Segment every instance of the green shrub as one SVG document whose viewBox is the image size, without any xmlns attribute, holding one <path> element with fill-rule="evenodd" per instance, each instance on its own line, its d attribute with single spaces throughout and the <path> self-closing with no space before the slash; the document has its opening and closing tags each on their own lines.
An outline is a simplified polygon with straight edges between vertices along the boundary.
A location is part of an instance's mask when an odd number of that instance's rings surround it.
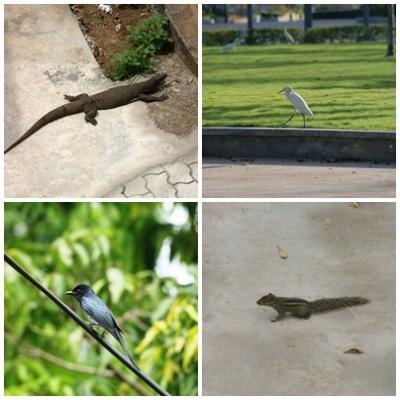
<svg viewBox="0 0 400 400">
<path fill-rule="evenodd" d="M 284 34 L 284 29 L 270 29 L 264 28 L 262 29 L 253 29 L 251 33 L 253 37 L 252 38 L 252 44 L 273 44 L 286 43 L 287 41 Z M 296 28 L 290 28 L 286 30 L 291 34 L 296 42 L 301 42 L 303 39 L 303 30 Z"/>
<path fill-rule="evenodd" d="M 229 43 L 232 43 L 235 39 L 240 38 L 240 32 L 235 30 L 229 29 L 216 29 L 218 30 L 204 31 L 203 34 L 203 46 L 223 46 Z"/>
<path fill-rule="evenodd" d="M 248 30 L 246 36 L 246 40 L 248 44 L 269 44 L 286 43 L 286 40 L 283 29 L 274 29 L 264 28 L 262 29 L 256 29 Z M 234 41 L 236 38 L 240 38 L 242 36 L 240 31 L 229 29 L 220 29 L 203 32 L 203 46 L 223 46 Z M 301 42 L 303 38 L 303 32 L 301 29 L 293 28 L 289 28 L 287 31 L 292 35 L 295 41 Z"/>
<path fill-rule="evenodd" d="M 125 50 L 122 54 L 117 54 L 113 56 L 114 68 L 110 75 L 111 79 L 116 80 L 120 80 L 127 79 L 138 73 L 152 72 L 152 58 L 157 54 L 164 52 L 171 46 L 172 40 L 168 28 L 169 21 L 167 17 L 163 15 L 157 14 L 144 20 L 134 29 L 127 27 L 128 35 L 128 40 L 133 48 Z"/>
<path fill-rule="evenodd" d="M 127 27 L 128 35 L 128 40 L 134 48 L 146 48 L 155 54 L 164 50 L 172 41 L 172 40 L 168 31 L 168 26 L 169 22 L 166 16 L 159 14 L 155 14 L 155 15 L 144 20 L 134 29 Z"/>
<path fill-rule="evenodd" d="M 356 42 L 360 42 L 369 41 L 367 42 L 385 41 L 387 32 L 386 26 L 344 26 L 342 27 L 334 27 L 312 28 L 308 29 L 305 33 L 304 38 L 304 43 L 333 43 Z"/>
<path fill-rule="evenodd" d="M 303 43 L 319 43 L 372 42 L 385 41 L 387 32 L 386 26 L 344 26 L 340 27 L 329 27 L 311 28 L 304 32 L 302 29 L 294 28 L 286 29 L 293 37 L 296 42 Z M 284 35 L 284 29 L 262 28 L 264 29 L 254 29 L 246 33 L 246 40 L 248 44 L 271 44 L 286 43 L 286 39 Z M 207 31 L 203 33 L 203 46 L 222 46 L 232 42 L 237 38 L 241 37 L 240 31 L 229 29 L 220 29 Z"/>
</svg>

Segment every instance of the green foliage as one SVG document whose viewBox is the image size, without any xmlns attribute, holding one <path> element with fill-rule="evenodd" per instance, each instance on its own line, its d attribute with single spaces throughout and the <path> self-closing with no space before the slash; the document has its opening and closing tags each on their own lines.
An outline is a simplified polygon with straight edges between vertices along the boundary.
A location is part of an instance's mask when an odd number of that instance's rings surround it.
<svg viewBox="0 0 400 400">
<path fill-rule="evenodd" d="M 127 345 L 141 369 L 174 395 L 195 395 L 197 391 L 197 256 L 196 203 L 93 203 L 6 203 L 5 208 L 5 251 L 80 314 L 79 305 L 71 299 L 63 297 L 63 293 L 79 283 L 89 283 L 113 311 L 124 331 Z M 10 267 L 5 266 L 5 391 L 7 395 L 122 395 L 153 394 L 151 390 L 88 336 L 58 308 Z M 183 267 L 191 282 L 178 283 L 175 277 L 161 277 L 155 264 L 163 262 L 168 271 L 172 266 L 170 261 Z M 160 250 L 169 247 L 169 254 L 161 261 Z M 106 339 L 120 351 L 118 343 L 107 334 Z"/>
<path fill-rule="evenodd" d="M 250 34 L 252 35 L 253 40 L 252 44 L 274 44 L 285 43 L 288 41 L 285 37 L 283 29 L 253 29 Z M 303 30 L 295 28 L 290 28 L 286 30 L 292 35 L 292 36 L 296 42 L 301 42 L 303 39 Z"/>
<path fill-rule="evenodd" d="M 235 39 L 240 38 L 240 32 L 236 30 L 230 29 L 216 29 L 214 30 L 203 31 L 202 38 L 203 42 L 203 46 L 223 46 L 227 44 L 232 43 Z"/>
<path fill-rule="evenodd" d="M 150 49 L 155 54 L 161 51 L 172 41 L 168 31 L 168 26 L 169 22 L 167 17 L 161 14 L 157 14 L 146 19 L 134 29 L 128 28 L 128 39 L 133 47 L 140 47 L 142 46 Z"/>
<path fill-rule="evenodd" d="M 304 37 L 304 43 L 339 43 L 362 42 L 382 42 L 386 41 L 387 29 L 386 25 L 380 26 L 375 25 L 371 26 L 363 26 L 358 25 L 354 26 L 327 27 L 311 28 L 306 31 Z"/>
<path fill-rule="evenodd" d="M 284 95 L 277 92 L 287 85 L 291 85 L 307 102 L 316 116 L 307 120 L 307 126 L 313 128 L 332 128 L 395 131 L 395 91 L 396 85 L 395 60 L 386 56 L 386 44 L 364 44 L 337 44 L 321 45 L 307 44 L 264 46 L 239 46 L 229 53 L 222 53 L 218 47 L 209 47 L 203 49 L 203 126 L 243 126 L 272 127 L 281 126 L 289 117 L 292 111 L 292 107 Z M 296 116 L 288 125 L 294 127 L 302 127 L 302 119 Z"/>
<path fill-rule="evenodd" d="M 296 42 L 313 43 L 343 43 L 366 42 L 383 42 L 386 40 L 387 26 L 372 25 L 374 26 L 347 26 L 310 28 L 304 34 L 304 30 L 295 28 L 286 29 L 293 37 Z M 284 29 L 274 28 L 264 28 L 260 29 L 253 29 L 247 32 L 246 37 L 252 37 L 252 44 L 260 44 L 258 45 L 286 43 L 284 33 Z M 203 46 L 222 46 L 232 42 L 240 36 L 240 32 L 236 30 L 226 29 L 218 29 L 203 32 Z"/>
<path fill-rule="evenodd" d="M 134 29 L 128 28 L 128 40 L 133 48 L 125 50 L 122 54 L 113 55 L 113 60 L 116 66 L 110 76 L 114 79 L 126 79 L 136 74 L 146 72 L 152 72 L 152 58 L 156 55 L 166 50 L 172 44 L 172 39 L 167 28 L 169 23 L 167 16 L 156 14 L 144 20 Z"/>
</svg>

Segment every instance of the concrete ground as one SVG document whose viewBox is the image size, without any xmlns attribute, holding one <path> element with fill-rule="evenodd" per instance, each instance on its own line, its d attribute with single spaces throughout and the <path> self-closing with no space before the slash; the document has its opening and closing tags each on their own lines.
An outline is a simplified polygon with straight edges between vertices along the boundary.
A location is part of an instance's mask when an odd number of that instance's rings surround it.
<svg viewBox="0 0 400 400">
<path fill-rule="evenodd" d="M 203 197 L 228 197 L 232 198 L 243 197 L 330 197 L 373 197 L 386 198 L 395 197 L 395 165 L 364 163 L 337 163 L 295 162 L 282 160 L 248 159 L 221 159 L 205 158 L 203 162 Z"/>
<path fill-rule="evenodd" d="M 156 168 L 165 168 L 171 176 L 178 168 L 183 174 L 175 178 L 176 182 L 188 181 L 190 170 L 184 162 L 189 156 L 192 167 L 198 158 L 193 158 L 197 144 L 197 129 L 182 136 L 166 132 L 157 127 L 147 105 L 141 101 L 116 109 L 99 111 L 97 127 L 85 123 L 83 113 L 67 117 L 51 123 L 37 132 L 5 156 L 5 197 L 103 197 L 110 193 L 117 193 L 122 186 L 151 172 Z M 87 44 L 75 18 L 66 5 L 5 5 L 5 146 L 10 145 L 47 112 L 64 103 L 63 94 L 75 95 L 84 92 L 92 94 L 116 85 L 104 77 Z M 170 192 L 174 198 L 177 193 L 181 197 L 197 197 L 197 184 L 195 180 L 183 187 L 182 193 L 171 189 L 166 179 L 157 183 L 159 189 L 151 191 L 156 198 L 161 193 Z"/>
<path fill-rule="evenodd" d="M 362 203 L 358 204 L 344 203 L 203 203 L 203 395 L 390 395 L 395 396 L 396 371 L 395 320 L 395 203 Z M 279 296 L 295 296 L 311 300 L 324 297 L 364 296 L 372 300 L 369 304 L 313 315 L 308 321 L 287 316 L 282 322 L 270 323 L 277 313 L 271 308 L 258 306 L 255 302 L 269 291 Z M 360 349 L 363 354 L 344 354 L 351 348 Z M 279 256 L 278 246 L 289 255 L 286 260 Z"/>
</svg>

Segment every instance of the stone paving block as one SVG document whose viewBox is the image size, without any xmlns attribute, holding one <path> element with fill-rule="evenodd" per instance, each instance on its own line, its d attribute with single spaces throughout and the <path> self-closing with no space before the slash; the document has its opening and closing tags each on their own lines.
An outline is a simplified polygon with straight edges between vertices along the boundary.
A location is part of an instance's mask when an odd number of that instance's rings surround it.
<svg viewBox="0 0 400 400">
<path fill-rule="evenodd" d="M 196 182 L 189 184 L 179 183 L 175 185 L 174 185 L 178 192 L 177 198 L 196 198 L 197 196 L 197 190 L 198 186 Z"/>
<path fill-rule="evenodd" d="M 170 177 L 169 182 L 173 184 L 180 183 L 180 182 L 185 183 L 190 183 L 193 181 L 193 177 L 190 174 L 191 171 L 187 164 L 184 163 L 182 159 L 181 159 L 176 162 L 171 164 L 165 165 L 164 168 L 169 173 Z"/>
<path fill-rule="evenodd" d="M 143 178 L 143 175 L 140 175 L 127 183 L 123 186 L 126 188 L 124 192 L 127 197 L 137 197 L 146 196 L 146 194 L 150 191 L 146 187 L 146 182 Z M 148 172 L 156 173 L 163 172 L 162 168 L 157 167 Z"/>
<path fill-rule="evenodd" d="M 147 184 L 146 185 L 154 197 L 177 197 L 177 192 L 173 185 L 168 184 L 168 175 L 166 171 L 161 172 L 163 173 L 148 173 L 143 176 Z"/>
<path fill-rule="evenodd" d="M 193 178 L 197 183 L 198 181 L 198 162 L 196 161 L 189 164 L 187 165 L 189 166 L 191 170 L 191 174 Z"/>
</svg>

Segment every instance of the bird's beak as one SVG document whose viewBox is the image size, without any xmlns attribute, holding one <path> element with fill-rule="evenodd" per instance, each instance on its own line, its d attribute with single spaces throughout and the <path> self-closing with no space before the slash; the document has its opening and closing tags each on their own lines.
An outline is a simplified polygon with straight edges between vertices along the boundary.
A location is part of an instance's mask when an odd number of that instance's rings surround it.
<svg viewBox="0 0 400 400">
<path fill-rule="evenodd" d="M 70 295 L 74 296 L 76 294 L 72 291 L 68 291 L 63 294 L 65 295 Z"/>
<path fill-rule="evenodd" d="M 283 92 L 285 89 L 284 87 L 283 89 L 278 92 L 278 94 Z"/>
</svg>

